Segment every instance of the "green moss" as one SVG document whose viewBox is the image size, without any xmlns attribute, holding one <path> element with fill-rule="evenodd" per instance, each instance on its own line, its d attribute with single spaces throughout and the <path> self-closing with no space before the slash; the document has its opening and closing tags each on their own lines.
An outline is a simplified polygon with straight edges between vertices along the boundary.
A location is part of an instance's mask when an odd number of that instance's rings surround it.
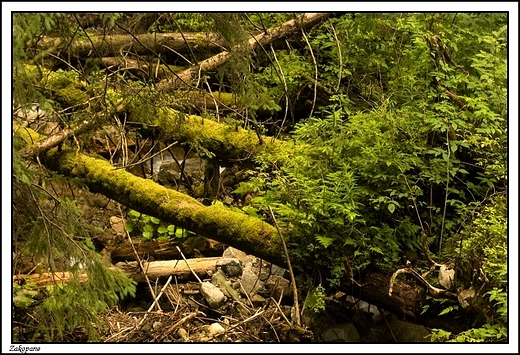
<svg viewBox="0 0 520 355">
<path fill-rule="evenodd" d="M 90 97 L 85 90 L 86 86 L 85 82 L 80 80 L 79 75 L 73 71 L 64 71 L 62 70 L 52 71 L 42 67 L 39 68 L 34 65 L 24 65 L 23 67 L 28 75 L 39 77 L 39 84 L 49 90 L 60 103 L 72 106 L 77 105 L 88 101 Z"/>
<path fill-rule="evenodd" d="M 13 122 L 14 135 L 16 139 L 17 138 L 21 139 L 27 144 L 34 144 L 41 140 L 45 138 L 46 137 L 39 134 L 35 131 L 29 128 L 21 127 L 17 122 Z"/>
<path fill-rule="evenodd" d="M 77 88 L 73 85 L 70 86 L 63 89 L 56 90 L 54 93 L 55 97 L 59 102 L 64 103 L 71 106 L 78 105 L 84 103 L 88 101 L 90 97 L 84 91 Z"/>
</svg>

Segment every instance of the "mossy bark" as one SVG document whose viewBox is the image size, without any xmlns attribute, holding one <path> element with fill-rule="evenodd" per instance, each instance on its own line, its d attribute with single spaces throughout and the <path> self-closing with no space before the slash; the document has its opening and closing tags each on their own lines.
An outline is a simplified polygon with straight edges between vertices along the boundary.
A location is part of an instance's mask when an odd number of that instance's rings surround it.
<svg viewBox="0 0 520 355">
<path fill-rule="evenodd" d="M 260 220 L 239 212 L 232 211 L 222 206 L 212 206 L 206 207 L 192 197 L 164 187 L 152 181 L 135 176 L 121 169 L 116 169 L 107 161 L 91 157 L 69 150 L 59 151 L 55 149 L 47 153 L 44 164 L 56 171 L 68 176 L 83 179 L 91 191 L 101 193 L 106 196 L 138 211 L 158 218 L 162 220 L 223 243 L 237 248 L 279 265 L 285 265 L 282 247 L 274 227 Z"/>
<path fill-rule="evenodd" d="M 173 109 L 166 107 L 156 107 L 149 104 L 143 104 L 138 106 L 128 107 L 130 121 L 143 122 L 149 131 L 152 126 L 154 131 L 159 135 L 158 139 L 169 140 L 176 140 L 187 143 L 191 147 L 200 152 L 205 150 L 223 160 L 245 160 L 264 151 L 278 148 L 283 142 L 271 137 L 262 137 L 261 142 L 256 132 L 241 128 L 239 124 L 221 123 L 195 115 L 185 115 Z"/>
<path fill-rule="evenodd" d="M 202 55 L 206 53 L 215 53 L 222 50 L 221 41 L 218 35 L 209 33 L 153 33 L 149 34 L 141 34 L 133 36 L 125 34 L 111 35 L 99 35 L 91 36 L 87 39 L 80 39 L 76 40 L 71 43 L 69 39 L 53 38 L 46 38 L 39 43 L 38 48 L 41 51 L 53 51 L 57 53 L 66 49 L 68 55 L 79 58 L 84 58 L 88 56 L 102 57 L 118 55 L 122 50 L 139 55 L 143 55 L 155 53 L 160 54 L 171 54 L 176 52 L 181 54 L 192 53 Z"/>
</svg>

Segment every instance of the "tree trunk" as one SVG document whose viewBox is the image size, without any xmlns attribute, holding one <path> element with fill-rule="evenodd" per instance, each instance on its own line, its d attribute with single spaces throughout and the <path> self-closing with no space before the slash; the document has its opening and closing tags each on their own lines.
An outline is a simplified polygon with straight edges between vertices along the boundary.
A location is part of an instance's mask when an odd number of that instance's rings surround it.
<svg viewBox="0 0 520 355">
<path fill-rule="evenodd" d="M 143 260 L 143 266 L 146 271 L 146 275 L 149 280 L 154 280 L 160 277 L 165 277 L 171 275 L 176 275 L 180 280 L 195 279 L 194 273 L 200 278 L 207 278 L 209 273 L 217 271 L 217 262 L 223 259 L 222 257 L 213 257 L 209 258 L 203 258 L 172 260 L 147 262 Z M 66 283 L 75 278 L 72 272 L 55 272 L 53 273 L 47 273 L 24 275 L 13 275 L 13 282 L 21 281 L 28 277 L 36 283 L 36 287 L 41 288 L 52 285 Z M 120 262 L 110 268 L 117 268 L 121 270 L 131 279 L 137 282 L 146 282 L 145 274 L 140 270 L 137 261 L 130 262 Z M 88 280 L 88 273 L 84 272 L 79 275 L 79 281 L 84 282 Z"/>
</svg>

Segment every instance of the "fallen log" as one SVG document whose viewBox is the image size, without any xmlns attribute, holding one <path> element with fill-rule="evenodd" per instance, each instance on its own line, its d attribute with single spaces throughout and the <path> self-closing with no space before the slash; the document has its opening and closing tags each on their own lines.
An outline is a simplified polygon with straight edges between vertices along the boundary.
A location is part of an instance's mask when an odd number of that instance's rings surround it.
<svg viewBox="0 0 520 355">
<path fill-rule="evenodd" d="M 116 169 L 107 161 L 95 158 L 69 150 L 60 151 L 56 149 L 48 152 L 44 161 L 44 165 L 66 176 L 83 179 L 91 191 L 100 193 L 135 210 L 148 215 L 156 217 L 163 221 L 234 247 L 281 266 L 286 264 L 280 240 L 274 227 L 265 222 L 241 212 L 236 212 L 223 206 L 213 205 L 207 207 L 192 197 L 174 190 L 166 188 L 148 179 L 144 179 L 127 172 L 123 169 Z"/>
<path fill-rule="evenodd" d="M 54 53 L 58 55 L 63 54 L 78 58 L 99 57 L 107 57 L 117 55 L 123 52 L 128 52 L 139 55 L 156 54 L 171 54 L 175 55 L 193 53 L 215 53 L 223 50 L 222 41 L 218 35 L 209 33 L 152 33 L 132 36 L 127 34 L 107 35 L 95 35 L 85 39 L 76 39 L 71 43 L 70 38 L 46 38 L 39 42 L 36 48 L 42 52 Z"/>
<path fill-rule="evenodd" d="M 70 272 L 56 272 L 52 273 L 41 273 L 29 274 L 13 275 L 13 282 L 22 282 L 22 280 L 31 279 L 35 284 L 37 288 L 42 288 L 53 285 L 60 285 L 68 282 L 74 278 L 74 274 Z M 88 275 L 85 273 L 80 273 L 78 277 L 79 282 L 84 282 L 88 280 Z"/>
<path fill-rule="evenodd" d="M 200 254 L 206 257 L 215 257 L 222 254 L 222 244 L 218 242 L 208 239 L 201 240 L 196 237 L 190 237 L 184 242 L 177 239 L 165 241 L 152 241 L 140 242 L 134 241 L 135 252 L 143 259 L 152 258 L 156 261 L 161 260 L 168 260 L 180 257 L 180 253 L 176 247 L 180 247 L 186 257 L 194 257 Z M 119 245 L 110 250 L 112 261 L 116 262 L 123 261 L 135 261 L 135 254 L 131 245 Z"/>
<path fill-rule="evenodd" d="M 200 278 L 207 278 L 210 272 L 217 272 L 217 262 L 223 259 L 222 257 L 213 257 L 209 258 L 200 258 L 181 260 L 156 261 L 150 262 L 142 261 L 149 280 L 154 280 L 160 277 L 175 276 L 182 280 L 195 278 L 191 270 Z M 71 272 L 56 272 L 52 273 L 42 273 L 15 275 L 13 277 L 13 282 L 20 282 L 29 278 L 36 284 L 36 288 L 42 288 L 53 285 L 59 285 L 64 284 L 72 280 L 76 276 Z M 111 266 L 112 269 L 116 268 L 122 271 L 128 277 L 137 282 L 146 282 L 145 274 L 139 268 L 138 261 L 130 262 L 118 262 L 115 266 Z M 82 272 L 77 275 L 79 283 L 88 281 L 88 272 Z"/>
<path fill-rule="evenodd" d="M 143 267 L 146 271 L 146 275 L 150 280 L 154 280 L 158 278 L 173 275 L 182 280 L 192 277 L 192 270 L 201 279 L 206 278 L 212 273 L 217 272 L 217 262 L 223 259 L 222 257 L 213 257 L 209 258 L 204 258 L 188 259 L 185 261 L 182 259 L 178 260 L 158 261 L 149 262 L 143 261 Z M 145 274 L 140 269 L 137 261 L 132 262 L 118 262 L 115 266 L 120 269 L 130 278 L 137 282 L 146 282 Z"/>
<path fill-rule="evenodd" d="M 333 15 L 332 13 L 309 13 L 293 19 L 273 28 L 267 30 L 251 38 L 247 44 L 253 52 L 272 43 L 279 39 L 291 36 L 303 29 L 312 27 L 320 23 Z M 199 63 L 180 73 L 173 78 L 164 79 L 157 84 L 156 89 L 160 91 L 173 88 L 185 84 L 189 84 L 193 81 L 198 79 L 206 73 L 214 70 L 228 61 L 231 57 L 231 51 L 223 51 Z M 238 49 L 240 45 L 234 48 Z"/>
</svg>

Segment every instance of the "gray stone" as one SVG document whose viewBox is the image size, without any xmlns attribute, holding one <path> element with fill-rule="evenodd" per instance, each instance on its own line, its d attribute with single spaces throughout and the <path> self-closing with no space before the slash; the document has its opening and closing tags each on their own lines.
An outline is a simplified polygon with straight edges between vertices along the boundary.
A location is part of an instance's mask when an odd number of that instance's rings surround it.
<svg viewBox="0 0 520 355">
<path fill-rule="evenodd" d="M 260 280 L 256 274 L 248 268 L 243 270 L 242 277 L 240 282 L 242 287 L 240 291 L 246 293 L 250 297 L 255 294 L 259 291 L 263 289 L 264 285 L 264 282 Z"/>
<path fill-rule="evenodd" d="M 243 263 L 247 255 L 246 253 L 237 249 L 232 247 L 228 247 L 224 252 L 223 254 L 223 258 L 234 258 L 238 259 L 241 263 Z"/>
<path fill-rule="evenodd" d="M 288 270 L 281 267 L 277 265 L 273 264 L 271 264 L 271 275 L 278 276 L 286 278 L 290 278 L 288 277 L 290 276 Z"/>
<path fill-rule="evenodd" d="M 430 337 L 430 332 L 423 326 L 405 322 L 398 319 L 394 316 L 388 316 L 387 314 L 388 326 L 392 331 L 398 343 L 399 342 L 431 342 Z M 381 329 L 385 329 L 386 326 L 383 321 L 382 324 Z"/>
<path fill-rule="evenodd" d="M 226 298 L 223 292 L 216 286 L 209 282 L 202 282 L 200 286 L 200 291 L 203 296 L 208 304 L 211 308 L 216 309 L 222 306 L 226 302 Z"/>
<path fill-rule="evenodd" d="M 117 216 L 111 216 L 110 219 L 110 223 L 111 227 L 116 235 L 121 236 L 126 236 L 126 232 L 124 224 L 125 221 L 121 218 Z"/>
<path fill-rule="evenodd" d="M 267 280 L 264 285 L 268 293 L 278 301 L 283 292 L 284 297 L 292 297 L 292 289 L 288 286 L 290 286 L 290 281 L 280 276 L 275 275 L 271 275 Z"/>
<path fill-rule="evenodd" d="M 219 260 L 216 265 L 216 266 L 221 268 L 229 277 L 237 277 L 242 275 L 242 268 L 240 262 L 237 258 L 224 258 L 226 259 Z"/>
<path fill-rule="evenodd" d="M 338 324 L 328 327 L 320 334 L 322 341 L 328 343 L 355 342 L 359 342 L 360 338 L 358 332 L 355 327 L 352 323 L 348 323 L 344 324 Z"/>
</svg>

